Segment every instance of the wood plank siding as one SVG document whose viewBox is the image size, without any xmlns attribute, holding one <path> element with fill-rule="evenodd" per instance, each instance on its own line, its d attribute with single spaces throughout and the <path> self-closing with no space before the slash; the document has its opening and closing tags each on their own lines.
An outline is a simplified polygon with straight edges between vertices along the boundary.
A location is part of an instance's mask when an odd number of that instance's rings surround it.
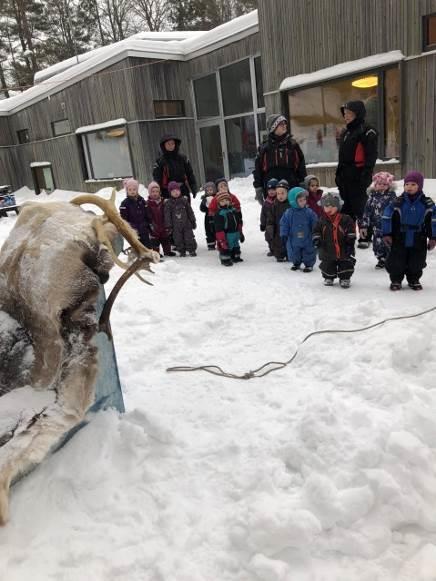
<svg viewBox="0 0 436 581">
<path fill-rule="evenodd" d="M 422 47 L 422 16 L 436 11 L 436 0 L 259 0 L 259 15 L 264 84 L 264 92 L 276 91 L 284 78 L 325 68 L 339 63 L 393 50 L 400 50 L 406 55 L 420 54 Z"/>
</svg>

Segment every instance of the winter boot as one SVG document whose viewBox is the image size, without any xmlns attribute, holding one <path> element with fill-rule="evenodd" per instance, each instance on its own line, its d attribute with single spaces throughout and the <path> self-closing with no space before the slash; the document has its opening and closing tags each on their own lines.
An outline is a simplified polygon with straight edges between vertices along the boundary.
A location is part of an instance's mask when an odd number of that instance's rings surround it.
<svg viewBox="0 0 436 581">
<path fill-rule="evenodd" d="M 300 264 L 294 264 L 291 268 L 292 271 L 299 271 L 300 269 Z"/>
<path fill-rule="evenodd" d="M 348 289 L 346 288 L 350 288 L 350 280 L 348 279 L 340 279 L 339 283 L 341 288 Z"/>
<path fill-rule="evenodd" d="M 377 264 L 375 265 L 375 269 L 379 269 L 380 270 L 385 268 L 385 260 L 383 258 L 379 258 Z"/>
<path fill-rule="evenodd" d="M 327 286 L 333 286 L 334 282 L 334 279 L 330 278 L 324 278 L 324 285 Z"/>
<path fill-rule="evenodd" d="M 409 282 L 408 285 L 412 290 L 419 291 L 424 289 L 419 281 L 414 281 L 416 282 Z"/>
<path fill-rule="evenodd" d="M 313 267 L 306 266 L 303 270 L 304 273 L 309 273 L 313 271 Z"/>
<path fill-rule="evenodd" d="M 189 254 L 191 257 L 196 257 L 197 255 L 196 251 L 194 250 L 195 251 L 190 251 Z"/>
<path fill-rule="evenodd" d="M 181 251 L 180 253 L 179 251 L 179 256 L 182 257 L 186 257 L 186 251 Z"/>
<path fill-rule="evenodd" d="M 399 291 L 402 289 L 402 285 L 401 282 L 391 282 L 390 286 L 390 290 L 393 291 Z"/>
</svg>

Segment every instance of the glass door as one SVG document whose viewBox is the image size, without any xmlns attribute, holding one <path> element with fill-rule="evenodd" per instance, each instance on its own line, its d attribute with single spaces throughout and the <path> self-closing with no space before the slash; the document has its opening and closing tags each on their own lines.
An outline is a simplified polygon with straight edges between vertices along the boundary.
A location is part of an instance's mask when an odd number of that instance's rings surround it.
<svg viewBox="0 0 436 581">
<path fill-rule="evenodd" d="M 223 146 L 222 148 L 221 130 L 219 124 L 218 124 L 199 127 L 199 131 L 203 161 L 204 181 L 213 181 L 225 175 Z"/>
</svg>

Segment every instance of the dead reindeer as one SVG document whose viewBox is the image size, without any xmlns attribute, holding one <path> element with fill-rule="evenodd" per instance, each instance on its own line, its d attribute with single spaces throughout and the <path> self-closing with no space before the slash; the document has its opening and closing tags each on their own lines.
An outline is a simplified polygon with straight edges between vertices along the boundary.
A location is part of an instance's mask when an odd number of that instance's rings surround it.
<svg viewBox="0 0 436 581">
<path fill-rule="evenodd" d="M 24 422 L 19 422 L 5 433 L 0 433 L 0 525 L 4 525 L 8 519 L 8 499 L 11 482 L 41 461 L 69 430 L 81 422 L 94 400 L 94 390 L 97 371 L 97 350 L 92 340 L 100 329 L 109 333 L 110 309 L 122 285 L 138 269 L 150 270 L 150 263 L 159 262 L 159 255 L 143 246 L 138 239 L 136 233 L 118 214 L 113 198 L 106 200 L 95 195 L 80 195 L 70 202 L 28 203 L 23 205 L 14 227 L 0 252 L 0 397 L 13 390 L 27 385 L 36 390 L 53 390 L 55 401 Z M 96 303 L 100 285 L 106 282 L 114 262 L 126 270 L 109 297 L 99 321 L 96 316 Z M 130 265 L 119 260 L 113 251 L 112 242 L 119 233 L 126 239 L 137 255 L 136 261 Z M 102 217 L 82 210 L 82 204 L 98 205 L 104 212 Z"/>
</svg>

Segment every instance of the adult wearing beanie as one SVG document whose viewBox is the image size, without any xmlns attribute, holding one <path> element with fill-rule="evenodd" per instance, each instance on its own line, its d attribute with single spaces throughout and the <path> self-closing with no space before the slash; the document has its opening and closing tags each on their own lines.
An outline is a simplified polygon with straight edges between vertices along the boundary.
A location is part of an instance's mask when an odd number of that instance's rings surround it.
<svg viewBox="0 0 436 581">
<path fill-rule="evenodd" d="M 190 191 L 195 199 L 198 189 L 191 164 L 187 156 L 179 152 L 181 140 L 173 134 L 168 134 L 163 136 L 160 142 L 160 147 L 162 154 L 156 161 L 153 170 L 153 178 L 160 186 L 162 195 L 165 199 L 169 198 L 168 184 L 173 181 L 181 183 L 181 194 L 190 200 Z"/>
<path fill-rule="evenodd" d="M 351 101 L 344 104 L 341 109 L 346 125 L 339 138 L 339 159 L 336 171 L 336 183 L 344 203 L 342 213 L 347 214 L 360 225 L 363 215 L 367 199 L 367 189 L 371 183 L 373 171 L 377 158 L 377 145 L 378 135 L 376 130 L 365 122 L 366 110 L 363 101 Z M 358 246 L 362 248 L 368 248 L 369 244 L 368 239 L 361 237 Z"/>
<path fill-rule="evenodd" d="M 268 137 L 259 147 L 257 156 L 255 160 L 255 168 L 253 172 L 254 181 L 253 184 L 256 193 L 255 198 L 261 205 L 266 197 L 267 187 L 267 183 L 272 177 L 278 180 L 285 179 L 288 183 L 290 188 L 297 186 L 303 181 L 307 174 L 305 164 L 304 154 L 295 140 L 293 139 L 288 130 L 288 123 L 286 117 L 280 114 L 275 114 L 268 117 L 267 123 L 268 131 Z"/>
</svg>

